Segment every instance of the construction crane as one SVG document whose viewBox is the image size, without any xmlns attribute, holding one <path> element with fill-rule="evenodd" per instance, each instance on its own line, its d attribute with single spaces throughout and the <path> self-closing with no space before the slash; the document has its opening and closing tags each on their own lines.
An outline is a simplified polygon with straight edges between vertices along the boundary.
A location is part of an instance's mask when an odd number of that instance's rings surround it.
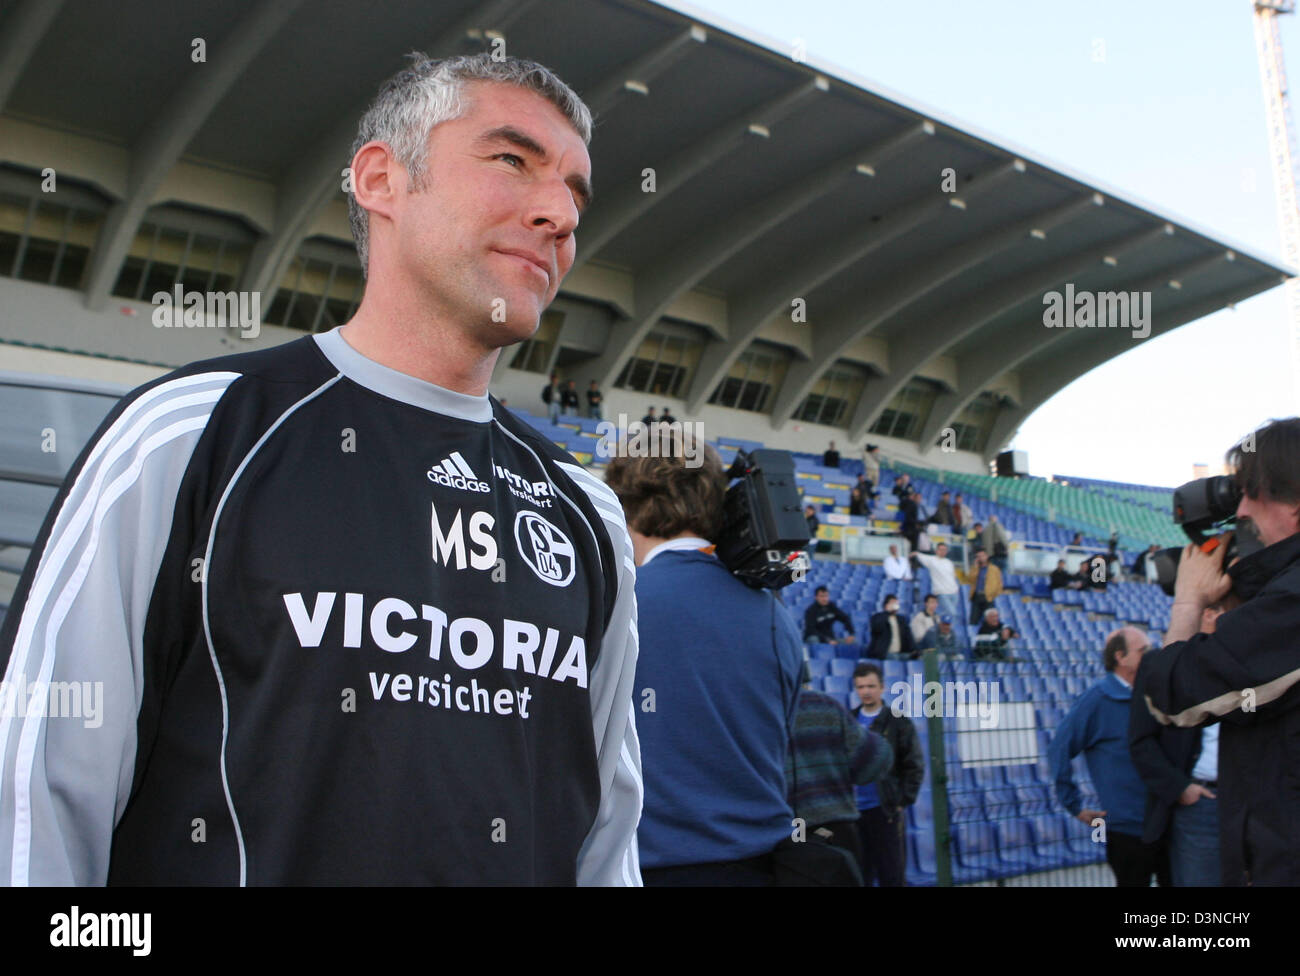
<svg viewBox="0 0 1300 976">
<path fill-rule="evenodd" d="M 1297 208 L 1297 196 L 1295 163 L 1297 154 L 1279 26 L 1279 16 L 1295 13 L 1295 0 L 1252 0 L 1257 51 L 1265 103 L 1270 152 L 1284 257 L 1291 267 L 1300 269 L 1300 212 Z M 1283 286 L 1291 334 L 1293 371 L 1293 396 L 1300 411 L 1300 278 L 1293 277 Z"/>
</svg>

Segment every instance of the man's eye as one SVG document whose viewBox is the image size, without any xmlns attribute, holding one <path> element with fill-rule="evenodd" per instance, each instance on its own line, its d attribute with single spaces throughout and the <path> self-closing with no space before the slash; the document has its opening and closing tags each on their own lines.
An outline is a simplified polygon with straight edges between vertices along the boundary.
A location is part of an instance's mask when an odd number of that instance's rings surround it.
<svg viewBox="0 0 1300 976">
<path fill-rule="evenodd" d="M 523 159 L 517 155 L 509 153 L 497 154 L 494 158 L 504 160 L 509 162 L 516 167 L 523 165 Z"/>
</svg>

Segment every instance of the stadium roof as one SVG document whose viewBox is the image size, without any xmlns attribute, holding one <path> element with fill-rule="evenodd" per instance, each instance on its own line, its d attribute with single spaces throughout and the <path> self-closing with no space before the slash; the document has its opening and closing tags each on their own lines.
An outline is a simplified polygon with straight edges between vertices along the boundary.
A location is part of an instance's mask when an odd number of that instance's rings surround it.
<svg viewBox="0 0 1300 976">
<path fill-rule="evenodd" d="M 412 48 L 440 55 L 505 46 L 507 53 L 545 62 L 583 94 L 599 118 L 592 153 L 597 200 L 578 233 L 579 257 L 566 292 L 597 303 L 608 338 L 583 369 L 609 387 L 663 316 L 690 323 L 689 295 L 721 311 L 694 320 L 708 338 L 685 393 L 688 409 L 698 412 L 744 351 L 759 338 L 789 350 L 790 362 L 767 405 L 777 429 L 793 415 L 827 369 L 844 360 L 869 375 L 845 426 L 859 440 L 914 376 L 938 376 L 942 387 L 915 442 L 923 453 L 979 394 L 996 389 L 1001 405 L 984 452 L 994 454 L 1032 411 L 1067 383 L 1138 342 L 1128 329 L 1045 329 L 1044 294 L 1054 290 L 1150 292 L 1152 337 L 1271 288 L 1288 272 L 1267 259 L 844 73 L 742 31 L 641 0 L 447 0 L 376 5 L 308 0 L 201 0 L 178 7 L 166 1 L 0 0 L 0 110 L 10 118 L 119 146 L 121 179 L 96 182 L 111 202 L 83 283 L 88 307 L 103 307 L 142 220 L 176 166 L 188 161 L 248 180 L 248 223 L 257 236 L 241 287 L 271 292 L 323 209 L 340 203 L 339 178 L 358 118 L 376 89 Z M 206 61 L 194 63 L 194 39 L 204 39 Z M 941 356 L 954 364 L 944 373 L 931 368 Z"/>
</svg>

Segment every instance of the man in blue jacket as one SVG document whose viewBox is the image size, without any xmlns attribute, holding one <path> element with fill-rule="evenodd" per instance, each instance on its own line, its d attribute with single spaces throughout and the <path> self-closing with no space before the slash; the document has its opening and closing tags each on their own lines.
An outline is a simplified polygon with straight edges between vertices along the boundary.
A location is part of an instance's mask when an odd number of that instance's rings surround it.
<svg viewBox="0 0 1300 976">
<path fill-rule="evenodd" d="M 1102 653 L 1106 676 L 1082 694 L 1057 729 L 1048 750 L 1059 802 L 1070 814 L 1091 827 L 1102 821 L 1107 861 L 1114 872 L 1118 886 L 1149 886 L 1152 873 L 1167 884 L 1167 861 L 1162 845 L 1142 843 L 1146 789 L 1130 757 L 1128 742 L 1130 706 L 1133 683 L 1143 654 L 1151 647 L 1145 633 L 1134 627 L 1125 627 L 1110 634 Z M 1083 809 L 1081 795 L 1071 775 L 1071 761 L 1082 751 L 1091 777 L 1105 810 Z"/>
<path fill-rule="evenodd" d="M 649 434 L 649 457 L 616 456 L 607 467 L 606 480 L 625 510 L 637 570 L 636 595 L 641 609 L 634 696 L 643 762 L 645 801 L 637 836 L 645 885 L 772 885 L 778 868 L 771 853 L 796 827 L 787 792 L 785 764 L 798 697 L 804 650 L 794 620 L 772 591 L 751 588 L 729 572 L 713 552 L 721 526 L 727 481 L 718 453 L 708 444 L 691 445 L 691 433 L 661 426 Z"/>
</svg>

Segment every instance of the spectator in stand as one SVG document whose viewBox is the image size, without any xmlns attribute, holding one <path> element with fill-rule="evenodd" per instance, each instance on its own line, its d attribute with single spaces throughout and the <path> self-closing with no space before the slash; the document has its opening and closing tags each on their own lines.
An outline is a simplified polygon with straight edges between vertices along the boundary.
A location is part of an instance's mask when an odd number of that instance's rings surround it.
<svg viewBox="0 0 1300 976">
<path fill-rule="evenodd" d="M 889 549 L 889 555 L 884 558 L 883 565 L 885 579 L 910 580 L 914 577 L 910 562 L 907 558 L 900 557 L 897 544 L 890 544 Z"/>
<path fill-rule="evenodd" d="M 970 599 L 971 611 L 969 622 L 973 625 L 979 623 L 985 611 L 1003 591 L 1003 580 L 999 567 L 991 563 L 987 552 L 981 549 L 976 551 L 974 563 L 969 570 L 959 573 L 961 581 L 971 585 Z"/>
<path fill-rule="evenodd" d="M 641 418 L 641 422 L 648 427 L 652 428 L 658 423 L 658 419 L 655 415 L 655 408 L 650 406 L 646 415 Z"/>
<path fill-rule="evenodd" d="M 827 450 L 823 453 L 822 463 L 824 467 L 839 469 L 841 460 L 840 454 L 836 448 L 834 441 L 831 441 Z"/>
<path fill-rule="evenodd" d="M 672 424 L 677 422 L 677 418 L 672 414 L 669 407 L 665 406 L 662 410 L 659 420 L 660 424 Z"/>
<path fill-rule="evenodd" d="M 952 617 L 946 614 L 941 614 L 938 619 L 938 625 L 929 631 L 917 646 L 919 651 L 933 649 L 941 653 L 957 653 L 964 647 L 953 626 Z"/>
<path fill-rule="evenodd" d="M 1091 588 L 1090 568 L 1088 559 L 1084 559 L 1080 563 L 1077 571 L 1072 578 L 1068 586 L 1070 589 L 1085 590 Z"/>
<path fill-rule="evenodd" d="M 836 698 L 813 690 L 806 684 L 800 694 L 785 765 L 788 796 L 794 815 L 804 820 L 807 831 L 848 852 L 852 857 L 855 870 L 860 871 L 863 853 L 857 822 L 859 818 L 854 786 L 873 783 L 893 768 L 893 749 L 883 737 L 864 728 Z"/>
<path fill-rule="evenodd" d="M 915 647 L 911 632 L 906 622 L 899 614 L 899 598 L 891 593 L 884 598 L 882 609 L 870 618 L 870 641 L 865 657 L 883 660 L 888 656 L 911 658 L 915 656 Z"/>
<path fill-rule="evenodd" d="M 953 526 L 953 510 L 949 492 L 945 491 L 941 493 L 940 499 L 936 506 L 934 513 L 929 516 L 927 523 Z"/>
<path fill-rule="evenodd" d="M 1133 576 L 1139 581 L 1155 581 L 1153 558 L 1160 548 L 1153 544 L 1136 558 L 1132 567 Z"/>
<path fill-rule="evenodd" d="M 580 397 L 574 381 L 570 378 L 567 382 L 562 393 L 562 397 L 561 404 L 564 415 L 569 416 L 577 416 L 580 406 Z"/>
<path fill-rule="evenodd" d="M 828 644 L 851 643 L 855 642 L 855 631 L 850 617 L 830 599 L 828 587 L 821 586 L 816 589 L 814 602 L 810 604 L 805 613 L 804 640 Z M 840 622 L 847 633 L 843 638 L 835 638 L 834 627 L 836 621 Z"/>
<path fill-rule="evenodd" d="M 713 544 L 722 525 L 727 479 L 716 449 L 704 443 L 690 445 L 690 433 L 661 428 L 650 433 L 650 457 L 613 457 L 605 479 L 624 509 L 632 550 L 636 571 L 636 594 L 641 607 L 671 608 L 669 612 L 642 613 L 637 623 L 640 646 L 633 676 L 605 671 L 603 657 L 591 671 L 593 685 L 613 680 L 638 702 L 647 688 L 658 696 L 657 712 L 639 714 L 637 728 L 646 775 L 644 808 L 636 836 L 646 885 L 772 885 L 776 879 L 772 851 L 792 833 L 784 771 L 804 655 L 795 622 L 773 592 L 747 587 L 717 559 Z M 766 666 L 756 667 L 755 652 L 762 647 Z"/>
<path fill-rule="evenodd" d="M 1102 827 L 1101 839 L 1106 843 L 1106 858 L 1115 875 L 1118 887 L 1148 887 L 1153 874 L 1165 885 L 1169 876 L 1164 848 L 1142 842 L 1146 789 L 1132 760 L 1128 746 L 1132 688 L 1142 657 L 1150 646 L 1145 634 L 1135 627 L 1125 627 L 1110 634 L 1102 653 L 1107 675 L 1080 696 L 1055 731 L 1047 753 L 1055 781 L 1057 800 L 1064 809 L 1089 827 Z M 1072 777 L 1071 762 L 1081 751 L 1104 809 L 1098 810 L 1083 808 L 1081 795 Z"/>
<path fill-rule="evenodd" d="M 915 643 L 919 646 L 929 631 L 936 627 L 939 619 L 938 604 L 938 599 L 932 592 L 924 598 L 923 609 L 915 614 L 910 622 L 910 626 Z"/>
<path fill-rule="evenodd" d="M 863 849 L 862 873 L 865 886 L 902 887 L 905 879 L 905 808 L 916 801 L 924 777 L 925 767 L 924 756 L 911 718 L 896 715 L 883 701 L 883 677 L 880 667 L 870 663 L 861 663 L 854 669 L 853 681 L 860 703 L 853 711 L 854 717 L 865 728 L 882 736 L 891 747 L 893 754 L 893 767 L 875 783 L 857 788 L 858 825 Z"/>
<path fill-rule="evenodd" d="M 880 468 L 881 464 L 878 445 L 867 444 L 863 456 L 865 477 L 870 481 L 873 487 L 880 484 Z"/>
<path fill-rule="evenodd" d="M 954 499 L 952 509 L 952 527 L 958 538 L 962 538 L 973 517 L 970 507 L 964 502 L 962 493 L 958 492 Z"/>
<path fill-rule="evenodd" d="M 898 507 L 902 517 L 900 531 L 902 535 L 908 542 L 911 549 L 916 551 L 920 530 L 918 518 L 919 513 L 916 493 L 906 491 L 899 498 Z"/>
<path fill-rule="evenodd" d="M 936 547 L 934 554 L 920 553 L 912 553 L 912 557 L 929 571 L 931 582 L 931 592 L 938 597 L 941 612 L 950 615 L 955 619 L 961 619 L 960 593 L 954 565 L 948 557 L 948 545 L 941 541 Z"/>
<path fill-rule="evenodd" d="M 599 388 L 596 380 L 591 380 L 586 396 L 588 404 L 588 418 L 600 420 L 603 419 L 603 412 L 602 407 L 603 399 L 603 395 Z"/>
<path fill-rule="evenodd" d="M 557 373 L 551 372 L 549 383 L 542 389 L 541 398 L 548 408 L 548 417 L 551 424 L 556 424 L 559 418 L 562 398 L 562 392 Z"/>
<path fill-rule="evenodd" d="M 810 541 L 806 550 L 810 561 L 814 556 L 818 547 L 818 540 L 817 536 L 820 523 L 813 505 L 809 504 L 805 506 L 804 513 L 808 528 Z"/>
<path fill-rule="evenodd" d="M 1078 547 L 1083 545 L 1083 538 L 1081 532 L 1076 532 L 1069 544 L 1072 547 Z"/>
<path fill-rule="evenodd" d="M 1066 560 L 1059 559 L 1055 570 L 1051 574 L 1049 583 L 1050 589 L 1054 590 L 1064 588 L 1071 588 L 1071 581 L 1075 578 L 1068 570 Z"/>
<path fill-rule="evenodd" d="M 990 515 L 988 524 L 984 527 L 981 540 L 983 547 L 989 554 L 990 560 L 999 571 L 1005 572 L 1009 550 L 1010 534 L 1000 522 L 997 515 Z"/>
<path fill-rule="evenodd" d="M 977 659 L 1006 660 L 1006 645 L 1007 639 L 1003 632 L 1004 627 L 1000 619 L 999 611 L 994 607 L 989 607 L 984 612 L 976 636 L 972 656 Z"/>
<path fill-rule="evenodd" d="M 849 515 L 866 516 L 870 514 L 869 504 L 860 487 L 855 486 L 851 491 L 849 506 Z"/>
<path fill-rule="evenodd" d="M 1131 758 L 1147 789 L 1142 841 L 1146 844 L 1165 844 L 1168 855 L 1172 886 L 1212 887 L 1221 884 L 1218 802 L 1218 747 L 1220 723 L 1192 729 L 1158 723 L 1146 705 L 1145 673 L 1139 670 L 1133 693 L 1130 713 L 1129 744 Z M 1231 597 L 1202 610 L 1200 630 L 1202 634 L 1214 634 L 1218 617 L 1239 602 Z"/>
<path fill-rule="evenodd" d="M 910 494 L 913 490 L 910 484 L 910 475 L 906 473 L 901 473 L 896 479 L 891 491 L 900 499 Z"/>
</svg>

